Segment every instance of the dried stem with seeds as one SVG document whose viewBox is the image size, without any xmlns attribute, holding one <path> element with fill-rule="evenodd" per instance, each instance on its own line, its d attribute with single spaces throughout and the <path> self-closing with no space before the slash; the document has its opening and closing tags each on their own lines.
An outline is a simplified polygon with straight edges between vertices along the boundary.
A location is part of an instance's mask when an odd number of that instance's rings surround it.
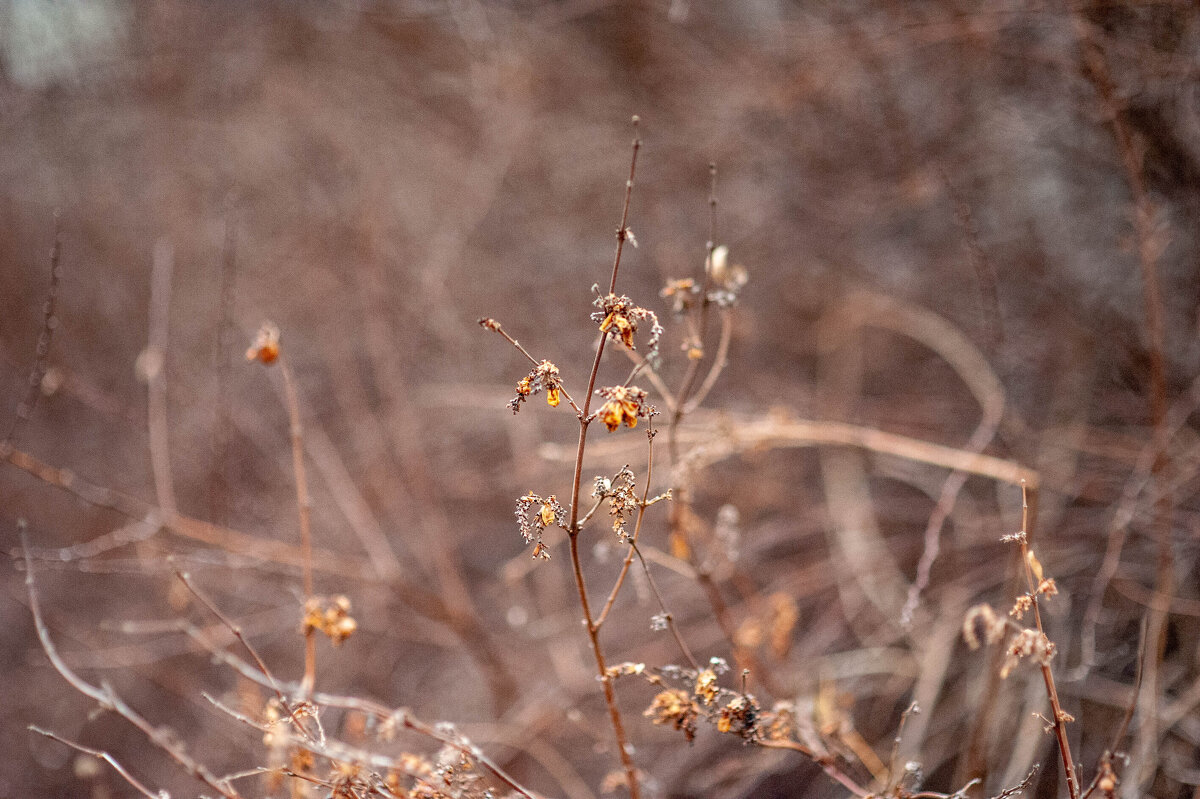
<svg viewBox="0 0 1200 799">
<path fill-rule="evenodd" d="M 1061 707 L 1053 674 L 1048 658 L 1038 660 L 1053 715 L 1053 726 L 1062 762 L 1066 776 L 1070 799 L 1079 799 L 1080 790 L 1072 756 L 1065 723 L 1071 718 Z M 1044 631 L 1040 610 L 1038 582 L 1034 578 L 1031 555 L 1028 543 L 1029 505 L 1026 486 L 1022 482 L 1022 526 L 1017 538 L 1020 547 L 1022 564 L 1038 634 L 1043 641 L 1048 641 Z"/>
<path fill-rule="evenodd" d="M 598 341 L 583 406 L 579 413 L 579 433 L 572 484 L 569 521 L 567 527 L 572 568 L 586 627 L 614 733 L 620 759 L 632 799 L 640 799 L 639 782 L 614 690 L 599 637 L 599 628 L 592 611 L 579 553 L 580 492 L 582 480 L 583 462 L 589 426 L 594 419 L 590 413 L 597 378 L 608 335 L 603 332 Z M 638 154 L 641 143 L 636 134 L 633 142 L 629 176 L 627 182 L 620 226 L 617 232 L 617 244 L 609 285 L 609 294 L 614 294 L 624 246 L 628 236 L 627 226 Z M 637 120 L 634 116 L 635 135 Z"/>
</svg>

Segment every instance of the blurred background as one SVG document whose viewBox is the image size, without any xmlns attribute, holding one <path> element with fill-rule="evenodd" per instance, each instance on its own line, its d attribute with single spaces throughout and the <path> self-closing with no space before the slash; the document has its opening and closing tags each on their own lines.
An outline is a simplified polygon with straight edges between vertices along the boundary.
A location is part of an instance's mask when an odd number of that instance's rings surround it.
<svg viewBox="0 0 1200 799">
<path fill-rule="evenodd" d="M 894 453 L 811 444 L 794 420 L 835 421 L 992 456 L 1038 473 L 1036 550 L 1061 591 L 1046 608 L 1060 690 L 1085 781 L 1134 700 L 1139 624 L 1149 618 L 1151 672 L 1123 747 L 1132 754 L 1121 795 L 1200 796 L 1200 634 L 1197 374 L 1200 355 L 1200 10 L 1175 0 L 738 2 L 634 1 L 227 3 L 3 0 L 0 24 L 0 431 L 36 396 L 31 418 L 14 427 L 11 446 L 69 474 L 0 467 L 0 542 L 16 553 L 18 519 L 26 520 L 49 626 L 68 663 L 176 733 L 219 774 L 266 764 L 260 736 L 204 701 L 203 691 L 252 709 L 266 700 L 195 645 L 180 620 L 223 634 L 171 574 L 184 567 L 288 680 L 300 675 L 298 534 L 288 426 L 279 372 L 242 358 L 261 321 L 274 321 L 298 383 L 319 556 L 318 592 L 350 596 L 361 631 L 337 650 L 321 646 L 317 685 L 455 723 L 529 787 L 551 796 L 598 797 L 617 760 L 579 614 L 564 538 L 547 536 L 552 561 L 532 561 L 511 513 L 525 491 L 568 496 L 576 422 L 569 409 L 532 402 L 515 418 L 506 406 L 528 362 L 475 320 L 494 316 L 537 357 L 554 361 L 579 397 L 595 343 L 591 285 L 608 280 L 637 113 L 642 144 L 619 289 L 669 320 L 659 287 L 702 270 L 709 231 L 709 162 L 717 163 L 716 240 L 750 276 L 733 318 L 728 368 L 679 436 L 693 468 L 655 467 L 653 492 L 688 479 L 698 526 L 716 531 L 702 553 L 742 644 L 757 653 L 749 685 L 765 704 L 790 699 L 832 740 L 863 740 L 886 762 L 902 710 L 920 699 L 901 749 L 931 790 L 951 792 L 977 774 L 982 798 L 1017 782 L 1037 762 L 1036 795 L 1065 796 L 1039 672 L 1026 665 L 1000 683 L 994 651 L 970 652 L 960 639 L 963 612 L 980 600 L 1005 608 L 1021 585 L 1014 548 L 998 540 L 1019 526 L 1020 493 L 1012 483 L 965 475 L 911 625 L 899 622 L 949 470 Z M 130 787 L 25 727 L 32 722 L 113 753 L 150 785 L 192 795 L 200 788 L 127 724 L 72 692 L 39 650 L 16 558 L 0 595 L 0 796 L 125 796 Z M 622 680 L 617 692 L 647 785 L 662 797 L 840 796 L 813 763 L 703 730 L 694 744 L 640 717 L 655 689 Z M 667 510 L 650 510 L 642 538 L 668 605 L 698 656 L 734 657 L 707 597 L 667 544 Z M 631 578 L 602 634 L 610 661 L 678 662 L 644 581 Z M 584 477 L 645 466 L 645 436 L 596 430 Z M 594 595 L 608 589 L 623 556 L 601 517 L 586 534 L 585 565 Z M 62 268 L 51 350 L 37 360 L 58 214 Z M 667 324 L 663 378 L 677 386 L 685 366 L 679 329 Z M 159 529 L 155 508 L 168 504 L 203 524 Z M 1146 304 L 1145 267 L 1157 275 L 1162 302 Z M 600 382 L 629 368 L 615 349 Z M 1148 321 L 1160 309 L 1161 345 Z"/>
</svg>

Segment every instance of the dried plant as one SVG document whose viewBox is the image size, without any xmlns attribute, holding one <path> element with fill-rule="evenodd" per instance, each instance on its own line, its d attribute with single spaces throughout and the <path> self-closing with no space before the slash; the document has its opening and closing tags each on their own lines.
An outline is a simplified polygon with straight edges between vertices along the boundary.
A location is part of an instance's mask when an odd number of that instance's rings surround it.
<svg viewBox="0 0 1200 799">
<path fill-rule="evenodd" d="M 941 9 L 938 5 L 789 10 L 770 20 L 772 48 L 721 47 L 722 70 L 756 74 L 743 94 L 712 70 L 702 74 L 704 97 L 728 94 L 736 110 L 717 113 L 678 140 L 736 163 L 732 196 L 745 200 L 749 160 L 763 174 L 801 166 L 824 182 L 778 178 L 777 195 L 718 228 L 716 164 L 709 164 L 707 215 L 684 237 L 642 219 L 637 119 L 612 265 L 602 275 L 555 275 L 528 256 L 544 246 L 546 262 L 575 264 L 588 251 L 577 230 L 538 235 L 506 214 L 527 212 L 542 225 L 558 192 L 516 209 L 497 200 L 526 178 L 544 63 L 524 58 L 494 31 L 525 30 L 531 42 L 582 14 L 589 39 L 617 22 L 630 52 L 679 53 L 710 11 L 673 1 L 666 20 L 629 22 L 630 8 L 456 5 L 437 24 L 363 11 L 389 52 L 397 41 L 457 42 L 438 54 L 470 69 L 431 87 L 456 94 L 421 138 L 431 162 L 464 173 L 441 205 L 407 188 L 418 211 L 384 199 L 397 176 L 328 195 L 336 223 L 280 235 L 258 221 L 235 255 L 238 198 L 223 208 L 222 270 L 216 332 L 205 331 L 205 353 L 216 343 L 216 430 L 189 331 L 198 306 L 184 241 L 205 227 L 190 216 L 151 248 L 145 335 L 137 338 L 135 401 L 86 382 L 49 351 L 77 341 L 59 331 L 64 236 L 57 218 L 32 367 L 8 352 L 16 407 L 0 456 L 16 480 L 39 481 L 70 501 L 37 512 L 14 555 L 43 655 L 19 668 L 66 682 L 86 705 L 78 731 L 41 715 L 32 730 L 78 755 L 76 784 L 111 795 L 109 777 L 150 798 L 178 777 L 227 798 L 852 795 L 890 799 L 1183 796 L 1198 780 L 1191 760 L 1199 704 L 1190 527 L 1200 386 L 1192 369 L 1188 104 L 1155 103 L 1165 84 L 1188 88 L 1199 27 L 1181 2 L 1073 5 L 1070 9 Z M 129 484 L 138 470 L 75 443 L 56 397 L 102 410 L 146 461 L 144 496 Z M 979 107 L 926 95 L 922 57 L 1007 75 Z M 1046 211 L 1012 188 L 1005 203 L 988 202 L 996 182 L 1034 183 L 1003 149 L 976 161 L 976 147 L 1024 126 L 1055 129 L 1030 140 Z M 318 161 L 338 175 L 374 160 L 392 124 L 320 139 Z M 517 358 L 431 368 L 444 355 L 478 349 L 462 321 L 487 312 L 480 324 L 512 345 Z M 1135 265 L 1142 310 L 1131 313 L 1109 263 L 1073 276 L 1065 247 Z M 514 235 L 495 251 L 540 288 L 493 277 L 495 261 L 455 276 L 477 236 Z M 1021 487 L 1020 591 L 1005 589 L 996 537 L 1015 527 L 1011 492 Z M 291 119 L 298 86 L 268 82 L 251 116 Z M 1115 196 L 1128 225 L 1098 215 L 1091 229 L 1064 236 L 1060 211 L 1102 209 Z M 146 579 L 150 587 L 55 591 L 57 571 L 86 580 Z M 788 119 L 786 141 L 766 149 L 746 128 Z M 156 62 L 150 86 L 167 98 L 179 76 Z M 821 118 L 818 130 L 846 138 L 794 136 L 794 119 Z M 1088 313 L 1137 318 L 1077 332 Z M 811 215 L 797 230 L 767 236 L 782 219 Z M 1063 81 L 1039 106 L 1046 69 Z M 143 200 L 121 195 L 140 231 Z M 965 114 L 944 128 L 912 117 Z M 1038 769 L 1053 746 L 1063 769 Z M 326 269 L 292 255 L 325 252 Z M 719 129 L 724 113 L 754 124 Z M 631 271 L 634 252 L 658 277 Z M 202 709 L 182 721 L 180 696 Z"/>
</svg>

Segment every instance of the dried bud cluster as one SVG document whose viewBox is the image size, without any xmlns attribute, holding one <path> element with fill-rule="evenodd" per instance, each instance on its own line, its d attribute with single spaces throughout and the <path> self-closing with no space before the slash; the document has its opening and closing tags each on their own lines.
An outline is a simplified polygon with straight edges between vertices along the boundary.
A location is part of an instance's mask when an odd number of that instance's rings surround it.
<svg viewBox="0 0 1200 799">
<path fill-rule="evenodd" d="M 695 297 L 699 294 L 701 289 L 693 278 L 685 278 L 683 279 L 670 279 L 660 292 L 660 298 L 671 301 L 671 311 L 676 316 L 681 316 L 695 306 Z"/>
<path fill-rule="evenodd" d="M 1016 632 L 1007 649 L 1005 660 L 1001 668 L 1001 677 L 1006 678 L 1024 657 L 1042 666 L 1048 666 L 1055 653 L 1055 644 L 1037 629 L 1022 627 L 1012 620 L 1021 620 L 1025 614 L 1036 606 L 1038 596 L 1053 596 L 1058 594 L 1055 580 L 1045 577 L 1042 566 L 1031 549 L 1025 547 L 1027 539 L 1024 531 L 1004 538 L 1022 544 L 1024 558 L 1034 590 L 1017 596 L 1007 617 L 1001 616 L 988 604 L 980 604 L 969 609 L 963 621 L 963 638 L 971 649 L 979 648 L 982 640 L 989 645 L 1002 642 L 1011 630 Z"/>
<path fill-rule="evenodd" d="M 728 248 L 723 245 L 715 248 L 707 265 L 711 288 L 706 300 L 724 308 L 732 306 L 736 301 L 740 292 L 748 281 L 748 273 L 744 266 L 730 264 L 728 258 Z"/>
<path fill-rule="evenodd" d="M 596 477 L 592 494 L 594 498 L 609 501 L 609 512 L 612 519 L 612 529 L 621 543 L 630 542 L 630 536 L 625 524 L 638 510 L 640 503 L 634 492 L 636 480 L 634 473 L 626 465 L 612 478 Z"/>
<path fill-rule="evenodd" d="M 706 668 L 698 671 L 674 665 L 652 668 L 642 663 L 625 663 L 607 668 L 606 679 L 613 679 L 624 676 L 639 676 L 661 689 L 643 715 L 657 725 L 670 726 L 683 732 L 689 743 L 695 738 L 699 719 L 712 723 L 719 732 L 735 735 L 747 742 L 790 740 L 797 729 L 795 708 L 791 703 L 779 702 L 769 711 L 763 710 L 752 694 L 721 688 L 718 676 L 730 670 L 724 659 L 712 658 Z M 667 680 L 679 683 L 678 687 L 669 686 Z"/>
<path fill-rule="evenodd" d="M 549 559 L 550 555 L 542 540 L 542 535 L 545 529 L 556 524 L 565 528 L 567 515 L 565 510 L 557 501 L 554 495 L 545 498 L 531 492 L 517 499 L 515 512 L 521 534 L 526 542 L 535 544 L 533 558 Z"/>
<path fill-rule="evenodd" d="M 351 605 L 349 598 L 343 595 L 333 597 L 312 597 L 306 600 L 302 625 L 304 634 L 314 630 L 321 632 L 329 637 L 333 644 L 339 645 L 352 635 L 357 629 L 357 621 L 350 615 Z"/>
<path fill-rule="evenodd" d="M 635 305 L 629 297 L 610 293 L 605 295 L 598 295 L 592 304 L 600 310 L 591 315 L 592 320 L 599 324 L 601 332 L 620 339 L 628 349 L 635 350 L 634 335 L 638 331 L 639 324 L 648 320 L 651 322 L 651 333 L 645 344 L 647 358 L 656 350 L 659 339 L 664 331 L 655 313 L 647 309 Z"/>
<path fill-rule="evenodd" d="M 558 367 L 548 360 L 543 360 L 518 382 L 516 389 L 518 394 L 508 403 L 509 407 L 515 415 L 520 409 L 520 405 L 531 396 L 543 390 L 547 393 L 547 404 L 552 407 L 557 407 L 561 402 L 562 384 Z"/>
<path fill-rule="evenodd" d="M 277 361 L 280 354 L 280 329 L 270 322 L 264 322 L 258 331 L 253 342 L 244 355 L 248 361 L 257 360 L 264 364 L 269 365 Z"/>
<path fill-rule="evenodd" d="M 596 392 L 606 400 L 597 413 L 597 417 L 604 422 L 610 432 L 615 431 L 623 424 L 630 428 L 636 427 L 639 417 L 648 418 L 655 413 L 653 406 L 646 405 L 647 392 L 635 386 L 613 386 L 600 389 Z"/>
</svg>

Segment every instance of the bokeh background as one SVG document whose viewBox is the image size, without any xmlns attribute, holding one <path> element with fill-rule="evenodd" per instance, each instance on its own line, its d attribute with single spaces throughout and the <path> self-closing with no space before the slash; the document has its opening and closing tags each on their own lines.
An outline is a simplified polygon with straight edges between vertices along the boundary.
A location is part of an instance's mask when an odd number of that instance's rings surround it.
<svg viewBox="0 0 1200 799">
<path fill-rule="evenodd" d="M 287 422 L 278 373 L 242 359 L 261 320 L 277 323 L 301 392 L 322 592 L 348 594 L 362 630 L 339 650 L 321 649 L 319 684 L 456 723 L 530 787 L 553 796 L 596 797 L 616 761 L 561 539 L 549 538 L 553 560 L 533 563 L 512 519 L 513 500 L 528 490 L 567 495 L 576 423 L 566 407 L 507 410 L 524 359 L 475 321 L 490 315 L 578 387 L 590 366 L 592 285 L 608 278 L 637 113 L 642 139 L 621 286 L 667 318 L 656 292 L 667 278 L 699 274 L 709 233 L 709 162 L 718 164 L 716 238 L 751 275 L 734 317 L 729 365 L 683 440 L 700 451 L 691 479 L 698 518 L 738 517 L 706 555 L 738 630 L 784 624 L 783 643 L 762 642 L 759 660 L 775 693 L 749 677 L 763 701 L 791 699 L 819 722 L 854 730 L 886 760 L 901 712 L 919 694 L 923 710 L 902 745 L 931 790 L 952 791 L 977 772 L 989 797 L 1040 763 L 1036 794 L 1064 796 L 1038 672 L 1025 667 L 1001 684 L 992 655 L 969 652 L 958 634 L 964 609 L 984 599 L 1004 607 L 1020 585 L 1012 548 L 998 541 L 1019 524 L 1019 492 L 976 475 L 965 482 L 913 626 L 901 627 L 894 593 L 913 580 L 947 471 L 901 458 L 781 439 L 738 443 L 739 430 L 797 419 L 845 421 L 955 448 L 967 447 L 982 413 L 970 386 L 988 384 L 1003 413 L 985 452 L 1039 472 L 1037 552 L 1061 588 L 1047 615 L 1076 754 L 1087 779 L 1133 698 L 1139 624 L 1161 590 L 1157 667 L 1122 746 L 1132 753 L 1123 796 L 1193 797 L 1200 786 L 1200 705 L 1196 390 L 1200 337 L 1200 11 L 1175 0 L 748 2 L 637 1 L 228 3 L 10 0 L 0 3 L 0 396 L 7 430 L 36 370 L 38 405 L 12 444 L 106 492 L 106 508 L 6 463 L 0 470 L 0 541 L 16 552 L 18 519 L 26 520 L 51 630 L 69 663 L 176 732 L 219 773 L 264 764 L 262 738 L 204 701 L 203 691 L 251 706 L 262 700 L 180 631 L 182 618 L 222 635 L 171 575 L 182 567 L 245 629 L 281 676 L 299 676 L 297 529 Z M 199 787 L 118 718 L 98 713 L 51 669 L 36 643 L 20 566 L 14 557 L 0 595 L 0 796 L 123 796 L 130 788 L 25 727 L 32 722 L 112 752 L 152 785 L 193 795 Z M 809 762 L 704 731 L 693 745 L 639 717 L 654 690 L 626 681 L 617 686 L 640 764 L 660 797 L 829 796 L 840 790 Z M 644 537 L 667 601 L 696 653 L 732 657 L 705 595 L 668 552 L 665 511 L 651 511 Z M 147 376 L 163 389 L 167 454 L 178 511 L 248 536 L 210 540 L 156 527 Z M 604 631 L 610 661 L 677 661 L 670 637 L 649 628 L 657 606 L 634 579 Z M 644 466 L 644 436 L 597 437 L 586 475 Z M 35 371 L 57 214 L 61 231 L 61 279 L 51 351 Z M 584 549 L 594 593 L 608 587 L 621 555 L 600 521 Z M 1162 355 L 1169 438 L 1165 472 L 1153 468 L 1155 351 Z M 1161 285 L 1162 347 L 1148 333 L 1143 264 L 1151 263 Z M 683 373 L 677 329 L 663 343 L 668 383 Z M 160 365 L 148 343 L 154 314 L 167 330 Z M 683 477 L 665 465 L 655 472 L 655 492 Z M 924 324 L 936 332 L 922 343 L 903 329 Z"/>
</svg>

